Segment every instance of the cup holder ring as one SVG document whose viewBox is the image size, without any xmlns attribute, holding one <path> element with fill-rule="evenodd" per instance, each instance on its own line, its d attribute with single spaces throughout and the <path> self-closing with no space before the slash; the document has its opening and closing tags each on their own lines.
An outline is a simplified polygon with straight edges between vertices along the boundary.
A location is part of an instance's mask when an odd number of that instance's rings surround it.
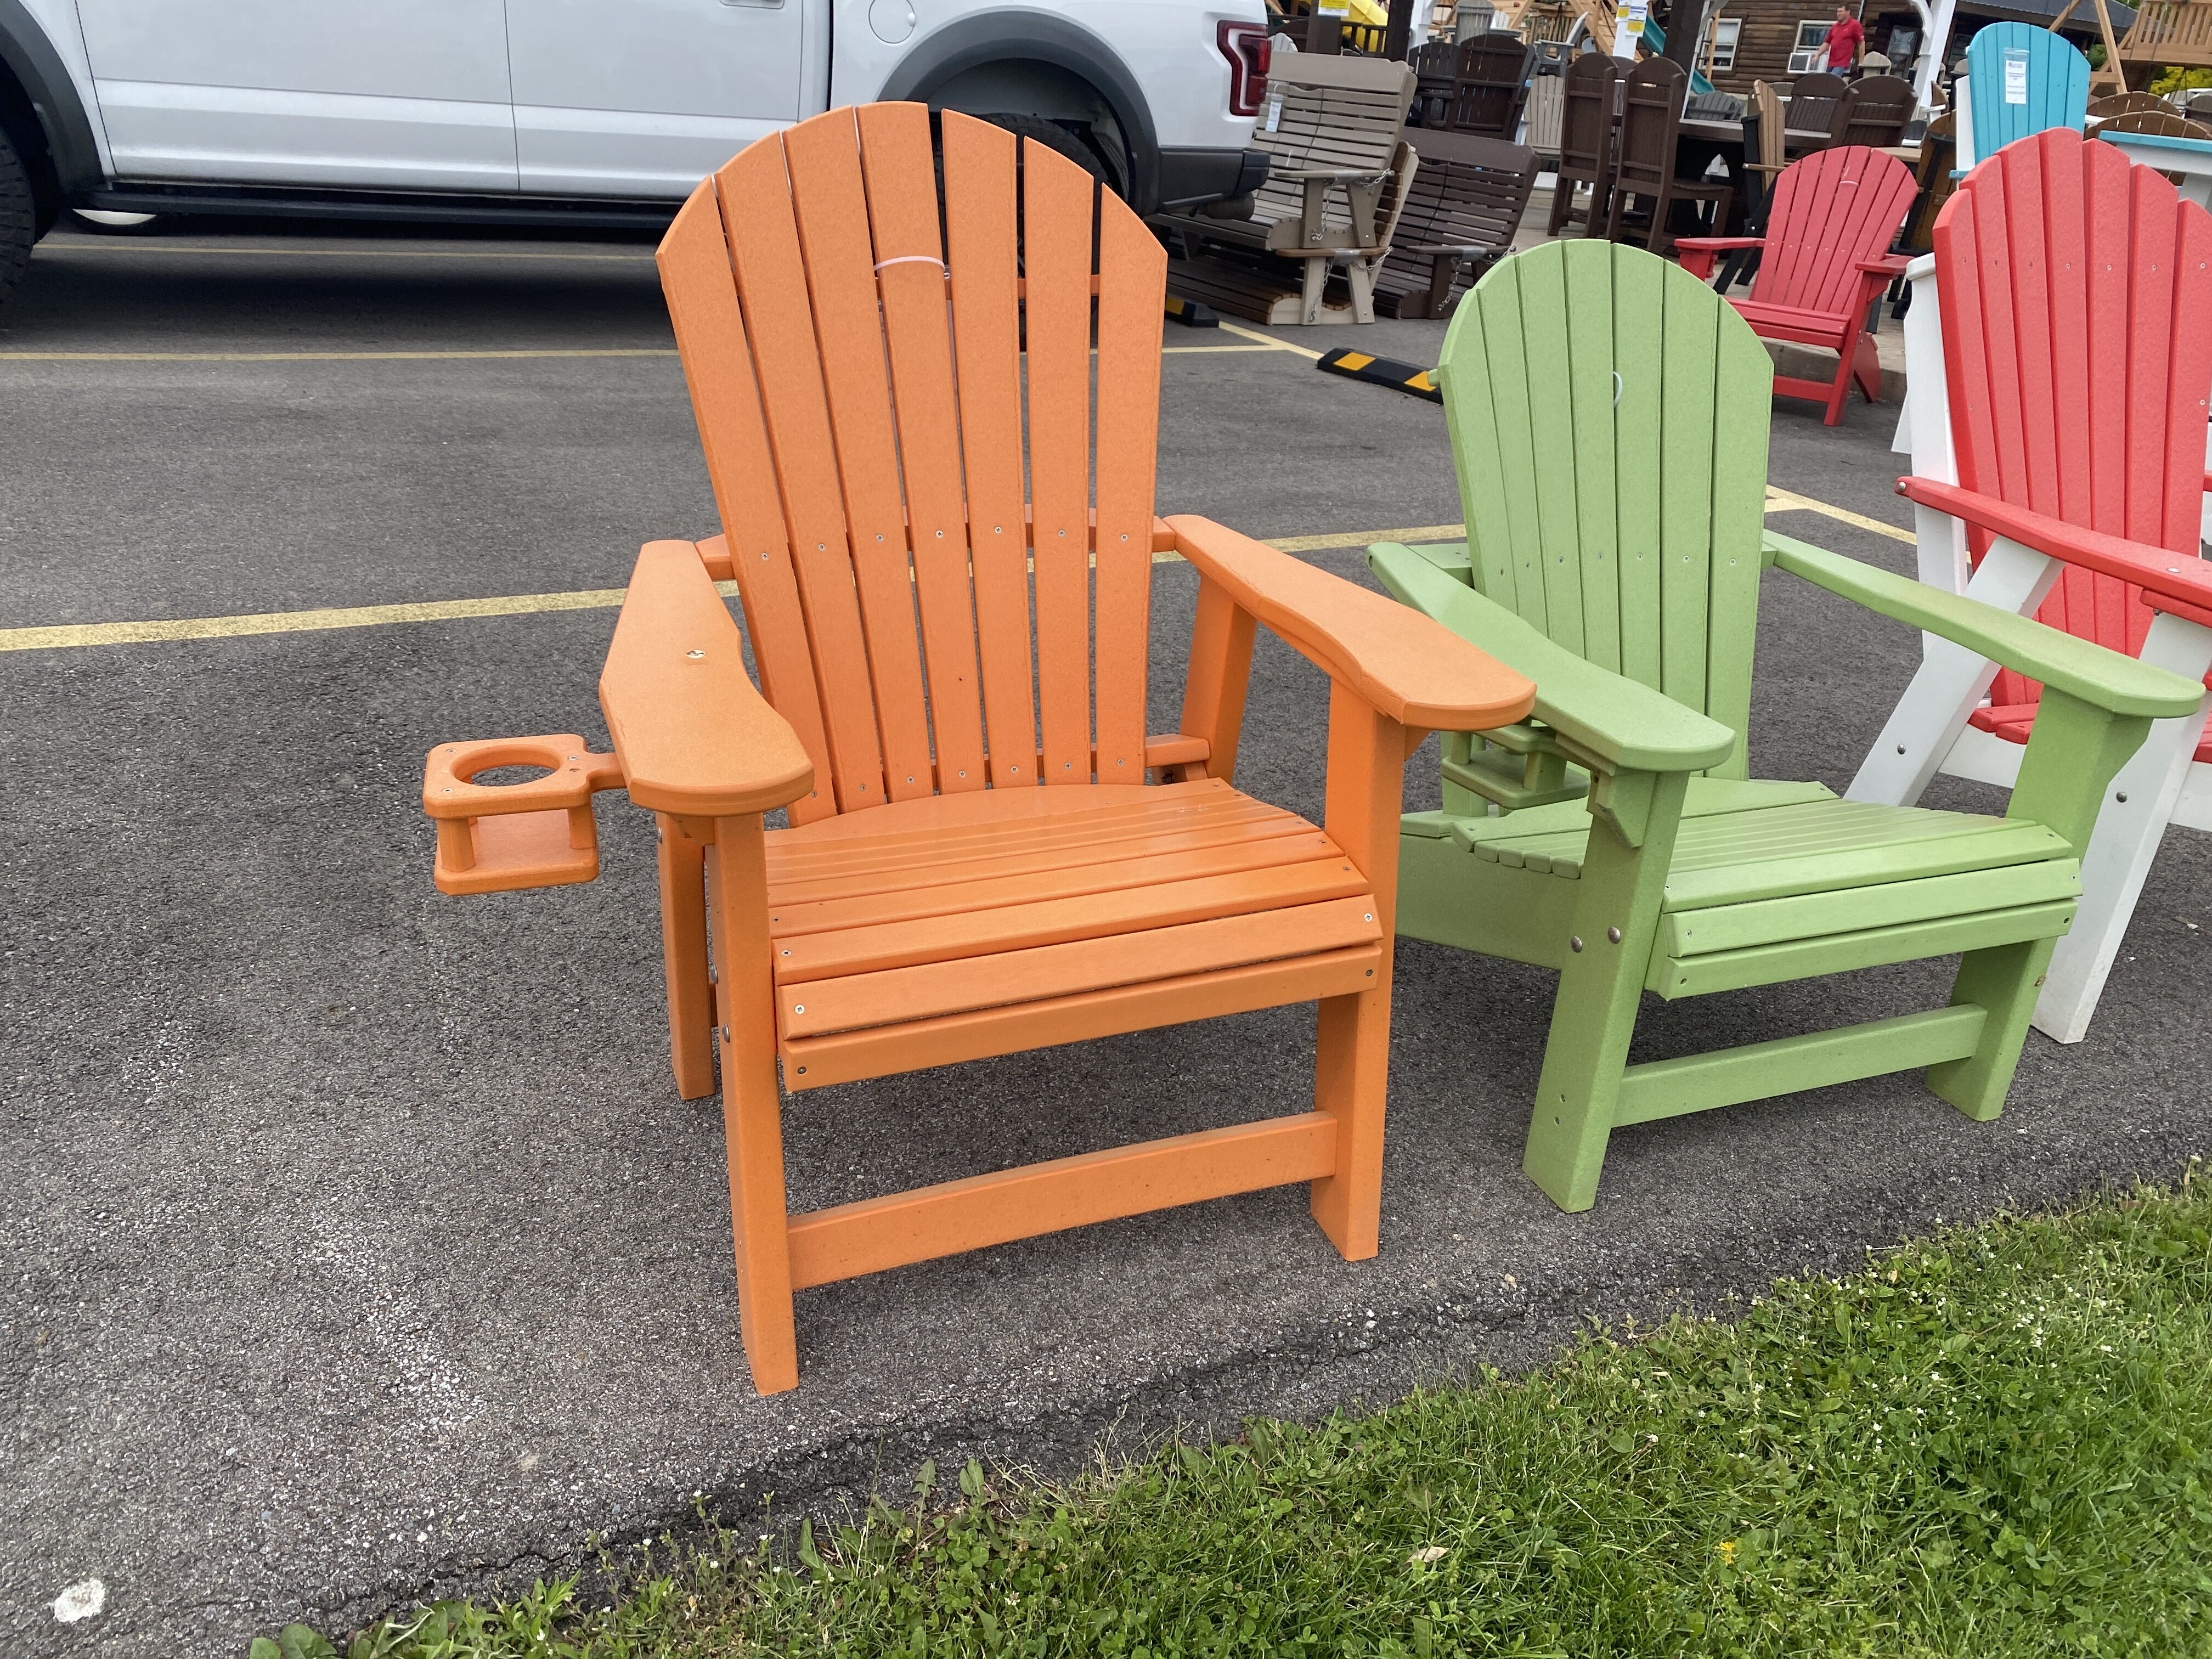
<svg viewBox="0 0 2212 1659">
<path fill-rule="evenodd" d="M 434 878 L 440 889 L 451 894 L 507 890 L 579 883 L 594 878 L 599 867 L 591 796 L 601 789 L 623 787 L 624 779 L 617 757 L 591 751 L 580 734 L 566 733 L 442 744 L 427 756 L 422 798 L 424 810 L 438 824 L 439 841 Z M 486 772 L 517 766 L 544 768 L 544 775 L 514 784 L 483 784 L 475 780 Z"/>
</svg>

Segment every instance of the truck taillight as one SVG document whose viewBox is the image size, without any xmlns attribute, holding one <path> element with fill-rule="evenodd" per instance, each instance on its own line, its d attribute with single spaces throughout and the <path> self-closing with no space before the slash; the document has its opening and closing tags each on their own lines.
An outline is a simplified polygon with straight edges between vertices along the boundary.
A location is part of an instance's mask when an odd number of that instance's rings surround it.
<svg viewBox="0 0 2212 1659">
<path fill-rule="evenodd" d="M 1217 43 L 1231 70 L 1230 112 L 1238 116 L 1257 116 L 1265 98 L 1272 49 L 1265 25 L 1222 21 L 1217 27 Z"/>
</svg>

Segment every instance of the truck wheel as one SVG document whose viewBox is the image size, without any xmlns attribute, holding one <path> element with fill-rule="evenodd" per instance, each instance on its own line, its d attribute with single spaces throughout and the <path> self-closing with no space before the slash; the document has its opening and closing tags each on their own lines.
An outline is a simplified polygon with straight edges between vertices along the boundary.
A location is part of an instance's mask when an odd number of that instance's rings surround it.
<svg viewBox="0 0 2212 1659">
<path fill-rule="evenodd" d="M 3 298 L 23 273 L 38 236 L 35 203 L 30 182 L 15 148 L 3 131 L 0 132 L 0 298 Z"/>
<path fill-rule="evenodd" d="M 1121 194 L 1100 157 L 1066 128 L 1045 118 L 1027 114 L 993 113 L 981 118 L 1019 137 L 1031 138 L 1073 161 L 1111 189 Z"/>
</svg>

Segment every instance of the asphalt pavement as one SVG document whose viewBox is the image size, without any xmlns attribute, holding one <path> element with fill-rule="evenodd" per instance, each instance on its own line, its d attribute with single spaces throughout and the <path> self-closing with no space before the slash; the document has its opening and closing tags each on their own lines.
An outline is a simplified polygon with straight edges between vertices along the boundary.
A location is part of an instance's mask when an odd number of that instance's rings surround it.
<svg viewBox="0 0 2212 1659">
<path fill-rule="evenodd" d="M 1585 1322 L 1725 1305 L 1783 1273 L 1838 1267 L 1901 1234 L 2179 1169 L 2208 1146 L 2203 1019 L 2212 881 L 2204 836 L 2170 831 L 2088 1042 L 2067 1049 L 2033 1035 L 2003 1121 L 1970 1124 L 1905 1075 L 1621 1131 L 1594 1212 L 1563 1216 L 1518 1170 L 1553 976 L 1413 942 L 1400 945 L 1382 1255 L 1342 1263 L 1290 1189 L 1219 1200 L 800 1293 L 801 1388 L 769 1401 L 750 1393 L 738 1344 L 718 1103 L 677 1100 L 667 1070 L 649 817 L 601 797 L 604 876 L 588 887 L 459 901 L 436 894 L 416 794 L 423 752 L 440 739 L 574 729 L 605 746 L 594 683 L 616 613 L 602 605 L 210 636 L 0 650 L 0 1652 L 198 1659 L 292 1618 L 344 1628 L 424 1596 L 509 1585 L 691 1515 L 695 1494 L 739 1519 L 827 1508 L 969 1454 L 1065 1473 L 1108 1445 L 1391 1398 L 1419 1380 L 1540 1359 Z M 715 517 L 647 243 L 364 235 L 229 225 L 148 238 L 51 238 L 0 319 L 0 629 L 459 602 L 619 587 L 641 540 L 710 533 Z M 1293 1109 L 1310 1091 L 1311 1014 L 1291 1009 L 805 1094 L 786 1111 L 793 1208 Z M 1318 374 L 1300 351 L 1170 326 L 1159 503 L 1212 515 L 1364 582 L 1358 547 L 1310 544 L 1458 520 L 1441 410 L 1389 389 Z M 1766 577 L 1750 750 L 1759 775 L 1846 782 L 1917 658 L 1917 636 L 1783 575 Z M 1648 998 L 1636 1057 L 1697 1052 L 1941 1003 L 1941 962 L 1665 1006 Z M 1772 483 L 1895 529 L 1893 408 L 1856 402 L 1834 431 L 1806 404 L 1776 406 Z M 1237 781 L 1310 817 L 1321 813 L 1325 683 L 1288 649 L 1262 642 Z M 1156 568 L 1153 727 L 1173 726 L 1194 580 L 1176 564 Z M 1799 510 L 1777 527 L 1897 569 L 1911 553 L 1895 536 Z M 1440 325 L 1273 334 L 1430 362 Z M 64 1626 L 53 1599 L 97 1577 L 105 1611 Z M 2002 810 L 1993 791 L 1942 781 L 1929 804 Z M 1434 743 L 1407 769 L 1408 805 L 1434 804 Z"/>
</svg>

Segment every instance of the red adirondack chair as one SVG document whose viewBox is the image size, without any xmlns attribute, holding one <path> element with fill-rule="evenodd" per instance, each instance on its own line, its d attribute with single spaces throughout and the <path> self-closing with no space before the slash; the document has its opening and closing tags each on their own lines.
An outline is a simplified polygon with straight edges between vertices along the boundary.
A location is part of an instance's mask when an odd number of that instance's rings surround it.
<svg viewBox="0 0 2212 1659">
<path fill-rule="evenodd" d="M 1825 424 L 1836 425 L 1853 378 L 1870 403 L 1879 396 L 1880 368 L 1874 337 L 1864 327 L 1870 308 L 1887 284 L 1904 272 L 1908 260 L 1888 252 L 1912 203 L 1916 183 L 1911 172 L 1894 158 L 1865 146 L 1841 146 L 1812 153 L 1789 166 L 1778 177 L 1762 238 L 1680 238 L 1674 245 L 1684 268 L 1702 279 L 1710 276 L 1717 256 L 1733 250 L 1760 248 L 1760 265 L 1748 299 L 1730 300 L 1759 336 L 1837 350 L 1839 363 L 1832 384 L 1778 374 L 1776 392 L 1826 404 Z"/>
<path fill-rule="evenodd" d="M 1920 576 L 2193 678 L 2212 670 L 2212 562 L 2201 558 L 2208 411 L 2212 401 L 2212 217 L 2154 171 L 2062 125 L 2013 142 L 1966 175 L 1935 228 L 1936 304 L 1912 307 L 1911 475 L 1898 487 L 1917 507 Z M 2033 1018 L 2037 1027 L 2062 1042 L 2082 1038 L 2168 823 L 2212 828 L 2205 783 L 2212 755 L 2203 704 L 2192 716 L 2161 720 L 2112 784 L 2081 861 L 2082 901 L 2073 928 L 2055 951 Z M 1990 782 L 2006 782 L 2031 728 L 2072 718 L 2066 697 L 1972 654 L 1932 647 L 1848 792 L 1853 799 L 1909 804 L 1940 769 Z"/>
</svg>

